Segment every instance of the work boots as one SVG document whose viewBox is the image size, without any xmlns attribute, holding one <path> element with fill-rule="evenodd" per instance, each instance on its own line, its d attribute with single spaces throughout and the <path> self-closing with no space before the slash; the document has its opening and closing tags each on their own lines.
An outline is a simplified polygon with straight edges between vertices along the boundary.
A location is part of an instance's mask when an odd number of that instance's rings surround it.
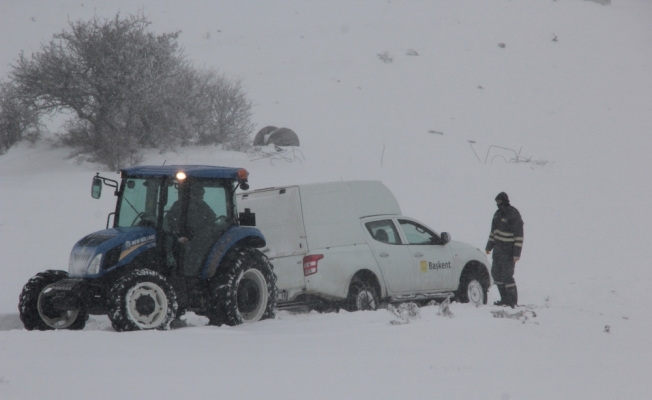
<svg viewBox="0 0 652 400">
<path fill-rule="evenodd" d="M 518 300 L 518 296 L 516 284 L 512 283 L 513 284 L 505 285 L 505 289 L 504 289 L 507 296 L 506 299 L 505 304 L 513 308 L 517 305 Z"/>
<path fill-rule="evenodd" d="M 499 306 L 507 305 L 506 299 L 507 297 L 504 284 L 497 284 L 497 285 L 501 299 L 498 301 L 494 302 L 494 305 Z"/>
</svg>

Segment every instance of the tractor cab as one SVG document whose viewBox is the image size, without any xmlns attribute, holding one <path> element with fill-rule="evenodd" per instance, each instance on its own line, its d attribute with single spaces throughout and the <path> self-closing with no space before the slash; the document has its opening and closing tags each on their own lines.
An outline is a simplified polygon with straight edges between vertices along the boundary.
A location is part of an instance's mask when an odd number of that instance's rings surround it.
<svg viewBox="0 0 652 400">
<path fill-rule="evenodd" d="M 19 305 L 22 321 L 27 329 L 82 329 L 89 314 L 108 315 L 116 331 L 168 328 L 172 320 L 188 311 L 207 316 L 212 325 L 235 325 L 273 317 L 277 294 L 276 277 L 267 257 L 257 249 L 266 246 L 265 238 L 255 226 L 255 215 L 249 212 L 238 214 L 235 199 L 237 187 L 248 190 L 246 169 L 212 166 L 173 165 L 169 166 L 139 166 L 120 170 L 121 182 L 97 175 L 93 179 L 91 196 L 98 199 L 105 185 L 113 188 L 117 199 L 115 211 L 108 216 L 106 229 L 86 235 L 74 245 L 70 255 L 68 271 L 50 270 L 37 274 L 24 286 Z M 113 214 L 113 225 L 108 226 Z"/>
<path fill-rule="evenodd" d="M 103 183 L 118 189 L 115 193 L 118 197 L 113 222 L 113 228 L 106 230 L 130 236 L 140 236 L 135 240 L 125 240 L 123 252 L 139 248 L 148 243 L 154 245 L 152 238 L 156 238 L 157 257 L 163 260 L 165 265 L 181 276 L 197 276 L 201 273 L 204 262 L 215 242 L 230 228 L 239 225 L 235 196 L 235 192 L 238 187 L 247 188 L 247 171 L 243 169 L 222 167 L 200 166 L 142 166 L 121 170 L 122 179 L 120 183 L 97 175 L 93 179 L 92 194 L 94 198 L 100 198 Z M 102 270 L 85 271 L 99 274 Z"/>
<path fill-rule="evenodd" d="M 236 185 L 232 179 L 193 177 L 181 172 L 172 177 L 160 177 L 127 175 L 123 178 L 122 187 L 116 209 L 114 227 L 119 228 L 143 227 L 156 229 L 157 235 L 161 237 L 161 253 L 169 267 L 175 267 L 180 275 L 189 276 L 197 276 L 201 269 L 203 261 L 211 247 L 220 236 L 231 227 L 237 225 L 236 209 L 234 199 Z"/>
</svg>

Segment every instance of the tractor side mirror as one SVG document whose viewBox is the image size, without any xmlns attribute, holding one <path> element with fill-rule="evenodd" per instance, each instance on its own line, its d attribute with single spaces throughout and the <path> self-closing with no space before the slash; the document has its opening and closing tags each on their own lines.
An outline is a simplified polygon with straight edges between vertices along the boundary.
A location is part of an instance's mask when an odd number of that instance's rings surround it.
<svg viewBox="0 0 652 400">
<path fill-rule="evenodd" d="M 103 181 L 97 176 L 96 175 L 93 179 L 91 192 L 91 196 L 95 199 L 99 199 L 101 197 L 102 187 Z"/>
<path fill-rule="evenodd" d="M 447 232 L 442 232 L 441 235 L 441 242 L 443 246 L 451 241 L 451 235 Z"/>
<path fill-rule="evenodd" d="M 256 224 L 255 213 L 251 213 L 251 211 L 249 208 L 245 208 L 245 212 L 243 213 L 239 213 L 239 220 L 240 226 L 256 226 Z"/>
</svg>

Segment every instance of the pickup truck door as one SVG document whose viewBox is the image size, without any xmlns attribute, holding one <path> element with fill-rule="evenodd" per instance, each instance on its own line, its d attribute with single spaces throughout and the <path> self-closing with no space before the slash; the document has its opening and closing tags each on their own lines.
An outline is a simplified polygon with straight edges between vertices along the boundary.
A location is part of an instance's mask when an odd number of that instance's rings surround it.
<svg viewBox="0 0 652 400">
<path fill-rule="evenodd" d="M 384 219 L 367 222 L 364 224 L 368 237 L 368 241 L 373 251 L 389 291 L 393 293 L 398 293 L 413 292 L 415 283 L 412 268 L 412 262 L 408 247 L 403 244 L 395 224 L 391 219 Z"/>
<path fill-rule="evenodd" d="M 458 285 L 454 282 L 453 265 L 453 254 L 449 246 L 442 241 L 439 235 L 424 225 L 415 221 L 399 218 L 398 222 L 400 226 L 406 242 L 410 252 L 412 268 L 415 284 L 414 288 L 418 291 L 426 291 L 455 290 Z"/>
</svg>

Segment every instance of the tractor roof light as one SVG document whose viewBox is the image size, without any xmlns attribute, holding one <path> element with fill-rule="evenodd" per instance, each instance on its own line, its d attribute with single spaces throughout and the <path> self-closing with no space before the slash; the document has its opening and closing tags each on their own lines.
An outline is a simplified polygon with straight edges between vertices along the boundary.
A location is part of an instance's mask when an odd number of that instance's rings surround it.
<svg viewBox="0 0 652 400">
<path fill-rule="evenodd" d="M 239 169 L 237 173 L 238 181 L 241 189 L 244 190 L 248 190 L 249 188 L 249 184 L 247 183 L 248 177 L 248 173 L 246 169 Z"/>
<path fill-rule="evenodd" d="M 245 169 L 239 169 L 237 173 L 238 181 L 242 182 L 246 182 L 248 179 L 248 171 Z"/>
<path fill-rule="evenodd" d="M 179 181 L 184 181 L 186 178 L 186 174 L 182 171 L 178 171 L 176 175 L 176 179 Z"/>
</svg>

